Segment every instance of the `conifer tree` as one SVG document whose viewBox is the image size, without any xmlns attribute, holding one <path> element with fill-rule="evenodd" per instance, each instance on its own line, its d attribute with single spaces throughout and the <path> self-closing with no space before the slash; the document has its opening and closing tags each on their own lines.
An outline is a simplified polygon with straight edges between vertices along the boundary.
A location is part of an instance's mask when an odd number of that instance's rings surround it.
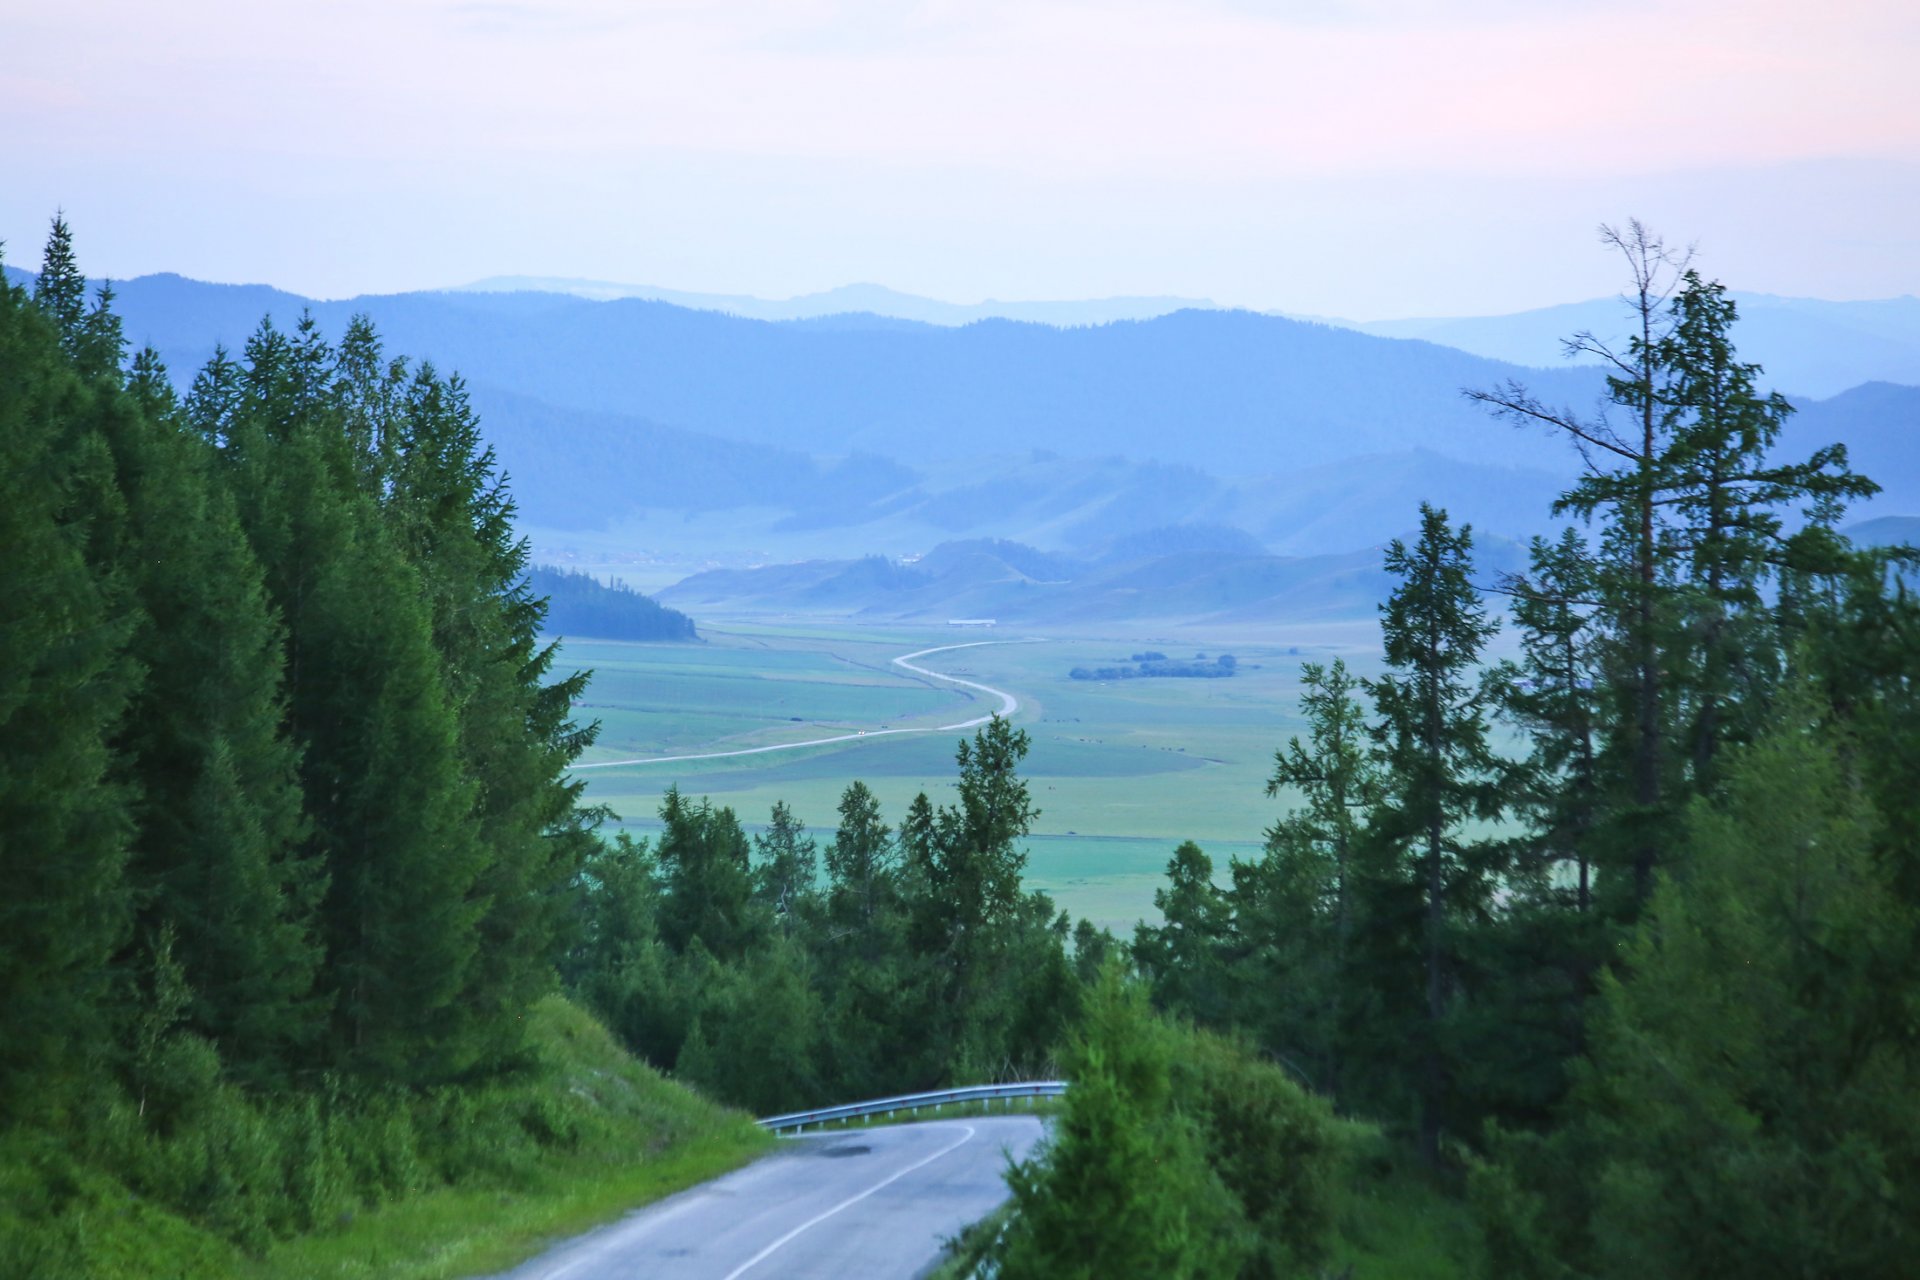
<svg viewBox="0 0 1920 1280">
<path fill-rule="evenodd" d="M 1012 1007 L 993 999 L 1022 900 L 1021 875 L 1026 853 L 1016 845 L 1038 813 L 1017 770 L 1029 747 L 1028 735 L 997 715 L 956 751 L 958 803 L 932 811 L 921 796 L 910 809 L 902 834 L 916 879 L 914 946 L 933 971 L 933 1040 L 947 1064 L 971 1063 L 986 1071 L 998 1056 Z"/>
<path fill-rule="evenodd" d="M 660 920 L 661 937 L 675 953 L 685 953 L 696 941 L 711 955 L 725 964 L 739 959 L 763 940 L 767 931 L 764 911 L 753 902 L 749 840 L 731 809 L 687 800 L 671 786 L 662 801 L 660 815 L 664 827 L 654 853 L 664 873 L 664 892 Z"/>
<path fill-rule="evenodd" d="M 839 824 L 824 854 L 829 880 L 830 906 L 835 920 L 869 924 L 894 891 L 892 872 L 895 856 L 889 828 L 883 823 L 878 799 L 864 783 L 857 780 L 849 785 L 838 804 Z"/>
<path fill-rule="evenodd" d="M 1734 753 L 1722 802 L 1697 801 L 1689 817 L 1686 873 L 1665 877 L 1618 979 L 1606 979 L 1594 1027 L 1592 1056 L 1574 1097 L 1582 1143 L 1594 1158 L 1587 1239 L 1594 1275 L 1895 1275 L 1907 1267 L 1920 1235 L 1920 1121 L 1909 1102 L 1920 1082 L 1911 1048 L 1910 997 L 1883 982 L 1909 950 L 1920 916 L 1893 883 L 1892 865 L 1875 851 L 1878 817 L 1843 763 L 1848 750 L 1814 719 L 1812 701 L 1796 691 L 1783 700 L 1783 717 L 1755 745 Z"/>
<path fill-rule="evenodd" d="M 71 230 L 62 214 L 56 214 L 52 222 L 33 296 L 34 304 L 52 325 L 62 350 L 69 360 L 78 361 L 84 346 L 86 279 L 80 271 L 73 246 Z"/>
<path fill-rule="evenodd" d="M 1587 474 L 1555 504 L 1555 512 L 1602 522 L 1596 579 L 1611 678 L 1598 764 L 1608 798 L 1596 836 L 1622 848 L 1632 877 L 1631 912 L 1651 894 L 1654 872 L 1687 795 L 1712 787 L 1712 760 L 1723 739 L 1748 732 L 1724 721 L 1740 684 L 1756 693 L 1739 704 L 1760 712 L 1784 642 L 1762 607 L 1764 580 L 1798 560 L 1812 577 L 1845 573 L 1828 531 L 1847 500 L 1871 495 L 1876 486 L 1848 472 L 1844 447 L 1818 449 L 1805 463 L 1783 464 L 1770 455 L 1790 408 L 1781 397 L 1757 394 L 1758 367 L 1737 361 L 1730 334 L 1737 312 L 1720 287 L 1691 270 L 1691 254 L 1677 252 L 1636 220 L 1623 231 L 1602 227 L 1603 241 L 1623 254 L 1632 281 L 1626 298 L 1633 331 L 1621 351 L 1585 332 L 1567 340 L 1568 353 L 1596 357 L 1608 370 L 1609 399 L 1628 421 L 1546 406 L 1519 383 L 1466 394 L 1509 421 L 1546 428 L 1571 440 L 1587 463 Z M 1799 505 L 1813 514 L 1812 530 L 1783 539 L 1781 511 Z"/>
<path fill-rule="evenodd" d="M 130 930 L 130 905 L 123 872 L 131 829 L 126 790 L 114 771 L 109 741 L 139 674 L 124 652 L 134 618 L 119 585 L 90 571 L 84 553 L 84 528 L 67 503 L 70 470 L 77 462 L 72 425 L 90 412 L 90 391 L 67 367 L 56 328 L 15 287 L 0 285 L 0 503 L 0 745 L 0 863 L 7 885 L 0 897 L 0 1117 L 16 1120 L 29 1109 L 45 1112 L 84 1086 L 88 1065 L 113 1031 L 109 960 Z"/>
<path fill-rule="evenodd" d="M 1597 758 L 1603 672 L 1597 619 L 1599 570 L 1576 530 L 1566 529 L 1554 543 L 1536 537 L 1530 544 L 1530 572 L 1506 581 L 1523 656 L 1517 667 L 1502 676 L 1500 713 L 1526 733 L 1531 747 L 1525 768 L 1516 773 L 1515 811 L 1532 823 L 1528 856 L 1519 866 L 1540 893 L 1557 897 L 1554 872 L 1568 863 L 1574 867 L 1573 910 L 1584 915 L 1592 907 L 1593 869 L 1591 838 L 1600 801 Z"/>
<path fill-rule="evenodd" d="M 594 729 L 573 724 L 570 705 L 586 685 L 586 672 L 548 682 L 559 650 L 539 637 L 546 604 L 527 585 L 528 544 L 514 530 L 515 508 L 459 378 L 443 379 L 427 364 L 403 382 L 404 364 L 384 361 L 372 327 L 361 319 L 351 324 L 336 361 L 333 398 L 363 481 L 382 500 L 385 513 L 423 586 L 448 697 L 458 717 L 461 760 L 476 802 L 471 828 L 483 848 L 484 866 L 476 891 L 487 905 L 480 923 L 481 944 L 462 999 L 503 1031 L 519 1026 L 518 1014 L 548 987 L 561 948 L 568 890 L 578 871 L 596 815 L 577 804 L 584 785 L 563 773 L 592 740 Z M 509 1055 L 516 1046 L 503 1041 L 496 1052 Z"/>
<path fill-rule="evenodd" d="M 1485 917 L 1495 888 L 1495 847 L 1468 835 L 1468 824 L 1495 816 L 1502 804 L 1498 765 L 1488 743 L 1487 700 L 1476 674 L 1485 642 L 1495 631 L 1471 579 L 1471 528 L 1450 529 L 1444 512 L 1423 503 L 1421 534 L 1413 548 L 1396 539 L 1386 552 L 1386 569 L 1399 580 L 1381 611 L 1387 675 L 1367 684 L 1378 707 L 1374 736 L 1380 747 L 1382 805 L 1375 822 L 1382 836 L 1402 848 L 1422 901 L 1419 931 L 1425 1005 L 1422 1026 L 1408 1029 L 1417 1048 L 1422 1151 L 1435 1161 L 1452 1089 L 1444 1028 L 1457 986 L 1455 932 L 1466 922 Z"/>
<path fill-rule="evenodd" d="M 1138 923 L 1131 950 L 1135 963 L 1150 984 L 1156 1004 L 1212 1027 L 1225 1024 L 1232 999 L 1223 953 L 1227 941 L 1230 920 L 1227 900 L 1213 884 L 1213 862 L 1196 843 L 1187 840 L 1177 847 L 1167 867 L 1168 885 L 1154 891 L 1154 906 L 1161 916 L 1161 924 Z"/>
<path fill-rule="evenodd" d="M 1336 1097 L 1343 1091 L 1344 1041 L 1358 1006 L 1349 992 L 1354 942 L 1369 904 L 1368 881 L 1380 879 L 1381 868 L 1367 866 L 1367 816 L 1378 800 L 1380 781 L 1371 755 L 1365 711 L 1357 696 L 1362 685 L 1338 658 L 1331 666 L 1303 663 L 1301 706 L 1310 730 L 1306 744 L 1296 737 L 1277 753 L 1267 795 L 1297 794 L 1303 802 L 1268 829 L 1264 855 L 1257 864 L 1235 863 L 1230 893 L 1236 966 L 1243 971 L 1241 1015 L 1267 1046 Z"/>
<path fill-rule="evenodd" d="M 1194 1122 L 1181 1111 L 1172 1089 L 1175 1044 L 1170 1030 L 1153 1017 L 1143 992 L 1125 985 L 1117 966 L 1109 965 L 1093 992 L 1080 1030 L 1071 1043 L 1063 1066 L 1074 1083 L 1065 1108 L 1039 1159 L 1009 1170 L 1015 1216 L 996 1250 L 997 1274 L 1012 1280 L 1062 1280 L 1127 1274 L 1194 1278 L 1234 1275 L 1251 1244 L 1232 1197 L 1208 1167 L 1203 1140 Z"/>
<path fill-rule="evenodd" d="M 790 937 L 817 894 L 818 852 L 816 842 L 805 834 L 805 828 L 784 802 L 776 802 L 773 807 L 767 832 L 752 838 L 757 861 L 756 873 L 758 896 L 771 907 L 782 934 Z"/>
<path fill-rule="evenodd" d="M 282 728 L 282 634 L 236 512 L 201 438 L 179 418 L 164 366 L 151 348 L 140 353 L 129 380 L 122 377 L 120 328 L 105 286 L 67 355 L 92 392 L 65 426 L 75 456 L 99 457 L 104 464 L 72 492 L 86 519 L 88 557 L 97 576 L 121 584 L 138 607 L 128 648 L 140 657 L 142 677 L 111 741 L 138 820 L 128 873 L 141 927 L 120 968 L 135 971 L 151 964 L 139 939 L 168 935 L 191 998 L 188 1027 L 218 1044 L 230 1066 L 251 1074 L 284 1066 L 290 1050 L 313 1039 L 318 1015 L 311 995 L 319 956 L 312 932 L 320 871 L 304 849 L 295 753 Z M 75 288 L 84 288 L 64 224 L 57 224 L 44 275 L 48 305 L 60 310 Z"/>
<path fill-rule="evenodd" d="M 301 755 L 301 784 L 329 888 L 320 912 L 326 955 L 323 991 L 333 1002 L 332 1053 L 338 1063 L 379 1078 L 410 1081 L 438 1079 L 467 1070 L 490 1053 L 497 1028 L 485 1010 L 463 1001 L 479 944 L 476 926 L 485 909 L 477 886 L 487 863 L 473 827 L 473 787 L 460 765 L 458 712 L 449 700 L 422 581 L 364 488 L 328 390 L 330 353 L 308 316 L 290 340 L 265 321 L 248 343 L 246 363 L 224 397 L 227 419 L 200 418 L 223 442 L 222 461 L 246 471 L 246 483 L 234 485 L 250 540 L 266 570 L 269 593 L 285 619 L 288 719 Z"/>
</svg>

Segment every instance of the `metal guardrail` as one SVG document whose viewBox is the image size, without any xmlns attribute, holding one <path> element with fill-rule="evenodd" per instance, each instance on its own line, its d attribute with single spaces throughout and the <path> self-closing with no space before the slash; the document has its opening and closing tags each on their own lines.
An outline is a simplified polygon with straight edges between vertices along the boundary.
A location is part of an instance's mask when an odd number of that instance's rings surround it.
<svg viewBox="0 0 1920 1280">
<path fill-rule="evenodd" d="M 807 1126 L 864 1117 L 892 1115 L 906 1110 L 916 1114 L 924 1107 L 938 1113 L 948 1105 L 1005 1099 L 1008 1106 L 1016 1098 L 1057 1097 L 1067 1090 L 1065 1081 L 1031 1081 L 1006 1084 L 971 1086 L 854 1103 L 758 1119 L 757 1124 L 777 1132 L 804 1131 Z"/>
</svg>

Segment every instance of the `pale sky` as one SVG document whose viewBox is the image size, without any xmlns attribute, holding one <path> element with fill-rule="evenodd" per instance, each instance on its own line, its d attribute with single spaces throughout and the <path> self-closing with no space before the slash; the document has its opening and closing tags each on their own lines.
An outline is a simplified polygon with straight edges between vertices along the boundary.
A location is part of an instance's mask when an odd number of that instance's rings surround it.
<svg viewBox="0 0 1920 1280">
<path fill-rule="evenodd" d="M 778 297 L 864 280 L 955 301 L 1167 294 L 1357 319 L 1505 311 L 1607 294 L 1620 282 L 1593 229 L 1634 215 L 1702 249 L 1702 267 L 1736 289 L 1844 299 L 1920 293 L 1920 4 L 1913 0 L 906 0 L 167 0 L 0 0 L 0 232 L 9 262 L 35 266 L 49 215 L 64 207 L 89 274 L 122 277 L 161 270 L 333 297 L 448 285 L 499 274 L 569 276 Z"/>
</svg>

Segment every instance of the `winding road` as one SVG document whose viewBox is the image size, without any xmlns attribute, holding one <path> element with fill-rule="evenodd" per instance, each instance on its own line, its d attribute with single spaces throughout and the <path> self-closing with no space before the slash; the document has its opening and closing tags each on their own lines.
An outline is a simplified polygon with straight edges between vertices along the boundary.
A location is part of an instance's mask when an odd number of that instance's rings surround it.
<svg viewBox="0 0 1920 1280">
<path fill-rule="evenodd" d="M 1034 1117 L 1007 1116 L 886 1126 L 783 1139 L 779 1153 L 626 1216 L 620 1221 L 560 1245 L 496 1280 L 763 1280 L 841 1280 L 846 1277 L 909 1280 L 937 1261 L 944 1241 L 984 1216 L 1009 1195 L 1003 1176 L 1008 1158 L 1025 1159 L 1043 1134 L 1042 1122 Z"/>
<path fill-rule="evenodd" d="M 943 652 L 1000 644 L 1035 643 L 1038 639 L 981 641 L 932 647 L 892 658 L 892 664 L 918 675 L 975 690 L 1001 700 L 1001 706 L 996 710 L 955 724 L 916 728 L 887 728 L 846 733 L 803 741 L 732 750 L 593 762 L 571 766 L 576 770 L 645 765 L 682 761 L 694 761 L 757 755 L 848 742 L 870 740 L 885 736 L 937 733 L 969 730 L 985 724 L 996 715 L 1009 718 L 1018 710 L 1019 702 L 1014 694 L 973 681 L 933 671 L 915 664 L 912 660 Z"/>
</svg>

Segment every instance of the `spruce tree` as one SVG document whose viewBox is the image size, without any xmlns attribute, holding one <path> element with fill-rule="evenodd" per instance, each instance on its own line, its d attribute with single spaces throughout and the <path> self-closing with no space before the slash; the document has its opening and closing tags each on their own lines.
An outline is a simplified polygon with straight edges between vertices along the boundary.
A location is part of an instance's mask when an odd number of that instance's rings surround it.
<svg viewBox="0 0 1920 1280">
<path fill-rule="evenodd" d="M 124 866 L 132 828 L 129 793 L 114 769 L 110 738 L 139 676 L 125 649 L 135 620 L 122 587 L 88 568 L 82 515 L 68 505 L 70 470 L 77 462 L 72 426 L 89 415 L 91 392 L 70 369 L 57 331 L 17 288 L 0 285 L 0 506 L 0 707 L 0 859 L 7 890 L 0 898 L 0 1115 L 12 1121 L 31 1111 L 49 1115 L 87 1084 L 86 1073 L 115 1031 L 109 963 L 131 926 Z"/>
<path fill-rule="evenodd" d="M 234 484 L 246 529 L 285 623 L 288 720 L 301 753 L 300 781 L 328 888 L 319 914 L 325 951 L 322 991 L 333 1003 L 332 1056 L 338 1064 L 378 1079 L 427 1082 L 467 1071 L 491 1052 L 498 1027 L 487 1011 L 463 1000 L 478 952 L 485 853 L 473 827 L 474 791 L 460 763 L 458 710 L 450 701 L 423 583 L 364 486 L 329 391 L 330 352 L 308 316 L 290 340 L 265 321 L 250 341 L 239 376 L 218 375 L 224 420 L 202 411 L 201 427 L 224 441 L 220 457 L 245 480 Z"/>
<path fill-rule="evenodd" d="M 659 811 L 664 827 L 654 851 L 664 875 L 664 893 L 660 917 L 660 936 L 675 953 L 685 953 L 696 943 L 722 963 L 734 962 L 759 945 L 768 933 L 766 911 L 753 902 L 749 840 L 731 809 L 686 800 L 675 786 L 668 789 Z"/>
<path fill-rule="evenodd" d="M 769 826 L 765 834 L 753 837 L 758 895 L 771 909 L 782 935 L 791 937 L 817 896 L 818 852 L 816 842 L 805 834 L 806 829 L 784 802 L 776 802 L 771 812 Z"/>
<path fill-rule="evenodd" d="M 1172 1090 L 1176 1043 L 1172 1030 L 1153 1017 L 1142 991 L 1126 986 L 1117 966 L 1108 966 L 1090 998 L 1082 1027 L 1069 1044 L 1063 1067 L 1074 1083 L 1062 1113 L 1039 1158 L 1008 1171 L 1015 1216 L 994 1251 L 998 1274 L 1012 1280 L 1053 1280 L 1129 1275 L 1194 1278 L 1234 1275 L 1252 1244 L 1233 1198 L 1208 1166 L 1203 1136 Z"/>
<path fill-rule="evenodd" d="M 830 909 L 836 922 L 870 924 L 894 893 L 893 872 L 896 857 L 889 829 L 882 819 L 879 801 L 865 784 L 857 780 L 849 785 L 838 804 L 839 824 L 824 854 L 829 881 Z"/>
<path fill-rule="evenodd" d="M 1229 931 L 1228 901 L 1213 883 L 1214 865 L 1198 844 L 1188 840 L 1177 847 L 1167 867 L 1167 887 L 1154 890 L 1154 907 L 1161 915 L 1161 924 L 1137 923 L 1130 954 L 1150 986 L 1157 1005 L 1211 1027 L 1225 1024 L 1233 998 L 1223 954 Z"/>
<path fill-rule="evenodd" d="M 1920 1127 L 1910 1102 L 1920 1082 L 1912 1049 L 1910 993 L 1886 988 L 1920 923 L 1914 902 L 1897 891 L 1892 864 L 1876 851 L 1879 819 L 1848 768 L 1849 743 L 1817 722 L 1812 700 L 1792 691 L 1775 726 L 1751 747 L 1733 752 L 1722 802 L 1698 801 L 1689 815 L 1686 870 L 1664 878 L 1617 980 L 1606 979 L 1594 1026 L 1591 1059 L 1574 1096 L 1576 1124 L 1591 1158 L 1592 1200 L 1584 1236 L 1595 1275 L 1882 1276 L 1902 1273 L 1920 1239 Z"/>
<path fill-rule="evenodd" d="M 584 785 L 564 772 L 591 741 L 595 729 L 572 722 L 571 703 L 586 686 L 586 672 L 550 681 L 558 646 L 539 640 L 546 605 L 527 584 L 528 544 L 514 532 L 515 507 L 459 378 L 443 379 L 427 364 L 407 379 L 402 361 L 384 361 L 372 326 L 359 317 L 350 326 L 334 362 L 333 401 L 363 482 L 376 497 L 422 585 L 449 700 L 457 712 L 461 762 L 476 801 L 471 827 L 485 854 L 477 892 L 487 905 L 480 922 L 481 944 L 461 1000 L 505 1034 L 522 1025 L 518 1015 L 547 988 L 562 947 L 568 887 L 576 876 L 598 815 L 578 804 Z M 518 1048 L 507 1033 L 495 1051 L 508 1056 Z"/>
<path fill-rule="evenodd" d="M 1378 799 L 1380 780 L 1372 755 L 1360 683 L 1338 658 L 1331 666 L 1303 663 L 1301 705 L 1310 732 L 1306 744 L 1296 737 L 1276 755 L 1267 795 L 1297 795 L 1302 802 L 1266 831 L 1266 849 L 1258 864 L 1234 864 L 1230 894 L 1236 964 L 1243 972 L 1241 1018 L 1270 1047 L 1336 1097 L 1343 1091 L 1344 1042 L 1359 1006 L 1349 992 L 1354 940 L 1370 902 L 1368 881 L 1379 879 L 1379 868 L 1367 866 L 1366 819 Z"/>
<path fill-rule="evenodd" d="M 1424 1011 L 1421 1026 L 1408 1029 L 1417 1060 L 1421 1148 L 1434 1161 L 1454 1091 L 1445 1028 L 1458 983 L 1456 934 L 1463 924 L 1486 917 L 1496 886 L 1496 846 L 1470 835 L 1470 824 L 1495 817 L 1501 807 L 1500 770 L 1488 743 L 1487 699 L 1477 672 L 1485 642 L 1496 631 L 1471 580 L 1471 528 L 1450 529 L 1444 512 L 1423 503 L 1420 539 L 1411 549 L 1400 539 L 1390 544 L 1384 562 L 1398 581 L 1381 612 L 1387 674 L 1368 684 L 1378 709 L 1374 736 L 1380 748 L 1382 803 L 1375 825 L 1402 849 L 1421 901 L 1419 925 Z"/>
<path fill-rule="evenodd" d="M 33 296 L 34 304 L 51 324 L 63 353 L 77 367 L 85 348 L 86 313 L 85 308 L 86 279 L 80 271 L 73 246 L 71 230 L 62 214 L 56 214 L 52 222 Z"/>
</svg>

